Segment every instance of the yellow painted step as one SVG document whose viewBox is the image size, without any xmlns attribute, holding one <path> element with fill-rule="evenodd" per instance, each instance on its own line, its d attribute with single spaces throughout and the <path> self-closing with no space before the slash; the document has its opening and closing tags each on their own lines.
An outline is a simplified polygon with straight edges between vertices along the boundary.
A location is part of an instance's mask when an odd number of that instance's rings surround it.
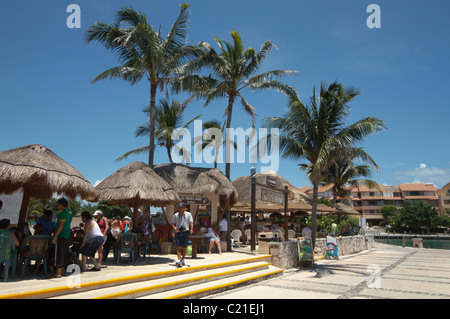
<svg viewBox="0 0 450 319">
<path fill-rule="evenodd" d="M 195 298 L 202 297 L 211 294 L 216 293 L 242 285 L 267 278 L 271 276 L 279 275 L 283 274 L 283 270 L 275 267 L 271 266 L 269 268 L 256 271 L 248 274 L 244 274 L 204 283 L 193 286 L 150 295 L 136 299 L 172 299 Z"/>
<path fill-rule="evenodd" d="M 212 281 L 219 280 L 226 277 L 234 276 L 244 274 L 251 273 L 260 269 L 268 268 L 270 264 L 266 262 L 255 262 L 244 265 L 236 265 L 217 269 L 213 269 L 182 275 L 182 276 L 162 278 L 137 284 L 133 284 L 112 288 L 104 289 L 95 295 L 92 294 L 88 295 L 84 294 L 81 298 L 103 299 L 126 298 L 136 298 L 147 295 L 162 292 L 169 290 L 178 289 Z M 75 295 L 70 298 L 77 298 L 77 296 Z"/>
<path fill-rule="evenodd" d="M 113 287 L 129 283 L 149 280 L 153 279 L 170 277 L 187 273 L 197 272 L 202 270 L 218 268 L 233 265 L 247 264 L 259 261 L 263 261 L 271 257 L 270 255 L 263 255 L 259 256 L 252 256 L 252 257 L 216 263 L 182 268 L 151 272 L 145 274 L 125 276 L 110 279 L 87 282 L 82 282 L 79 288 L 71 288 L 65 285 L 54 287 L 45 288 L 37 290 L 24 290 L 17 292 L 0 295 L 0 299 L 34 299 L 71 294 L 96 289 L 107 287 Z"/>
</svg>

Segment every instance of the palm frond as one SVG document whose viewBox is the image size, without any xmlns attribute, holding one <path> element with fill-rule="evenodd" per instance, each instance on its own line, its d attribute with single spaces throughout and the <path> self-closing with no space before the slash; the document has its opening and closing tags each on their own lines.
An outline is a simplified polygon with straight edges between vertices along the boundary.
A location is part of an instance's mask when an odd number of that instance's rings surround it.
<svg viewBox="0 0 450 319">
<path fill-rule="evenodd" d="M 169 54 L 173 52 L 178 48 L 186 44 L 188 35 L 188 24 L 190 16 L 190 12 L 189 9 L 190 5 L 183 3 L 180 6 L 180 12 L 178 17 L 173 24 L 166 38 L 165 43 L 165 52 Z"/>
<path fill-rule="evenodd" d="M 119 66 L 121 67 L 114 67 L 103 72 L 91 81 L 91 84 L 95 83 L 101 80 L 108 79 L 115 79 L 119 78 L 124 80 L 132 85 L 136 84 L 137 82 L 141 80 L 144 75 L 145 74 L 143 70 L 135 68 L 127 67 Z"/>
<path fill-rule="evenodd" d="M 261 90 L 265 90 L 269 89 L 277 91 L 282 93 L 289 97 L 289 98 L 293 100 L 297 98 L 298 98 L 298 94 L 295 88 L 279 81 L 273 80 L 269 81 L 257 82 L 249 84 L 249 87 L 255 91 Z"/>
<path fill-rule="evenodd" d="M 149 146 L 146 146 L 139 148 L 128 152 L 122 155 L 114 161 L 121 161 L 127 159 L 129 156 L 134 155 L 139 155 L 144 153 L 148 153 L 149 149 Z"/>
<path fill-rule="evenodd" d="M 129 7 L 123 7 L 118 11 L 116 13 L 116 24 L 120 25 L 121 23 L 125 23 L 131 26 L 131 27 L 135 27 L 140 24 L 143 25 L 147 25 L 147 19 L 145 15 L 145 14 L 135 10 L 132 6 L 127 6 Z"/>
<path fill-rule="evenodd" d="M 246 113 L 249 114 L 252 120 L 252 127 L 255 128 L 256 126 L 255 118 L 256 116 L 256 112 L 255 114 L 256 109 L 249 104 L 241 95 L 240 97 L 241 103 Z"/>
</svg>

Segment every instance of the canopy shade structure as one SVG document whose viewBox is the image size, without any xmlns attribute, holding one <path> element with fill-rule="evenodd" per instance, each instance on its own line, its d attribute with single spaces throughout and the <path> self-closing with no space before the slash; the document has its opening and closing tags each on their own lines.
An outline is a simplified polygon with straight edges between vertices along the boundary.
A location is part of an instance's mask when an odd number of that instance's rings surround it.
<svg viewBox="0 0 450 319">
<path fill-rule="evenodd" d="M 0 193 L 11 194 L 19 189 L 23 188 L 23 193 L 22 206 L 20 211 L 17 232 L 19 238 L 22 233 L 30 197 L 38 199 L 50 199 L 54 193 L 63 194 L 69 198 L 74 199 L 78 196 L 85 200 L 93 202 L 98 201 L 98 193 L 88 180 L 78 171 L 71 165 L 63 160 L 45 146 L 34 144 L 0 152 Z"/>
<path fill-rule="evenodd" d="M 288 195 L 289 205 L 296 203 L 297 204 L 310 204 L 310 197 L 305 193 L 301 191 L 280 175 L 273 171 L 266 171 L 261 173 L 256 173 L 254 176 L 257 184 L 256 189 L 256 203 L 274 203 L 283 206 L 283 194 L 279 192 L 275 192 L 271 191 L 272 188 L 283 189 L 287 185 L 289 193 Z M 232 183 L 238 193 L 239 201 L 244 204 L 249 205 L 251 204 L 251 180 L 249 175 L 243 176 L 236 179 Z M 267 185 L 267 187 L 262 187 L 259 185 Z"/>
<path fill-rule="evenodd" d="M 211 204 L 211 223 L 220 221 L 221 216 L 217 215 L 217 206 L 222 207 L 224 211 L 227 204 L 234 205 L 238 200 L 238 195 L 236 190 L 232 184 L 219 169 L 187 166 L 182 164 L 173 163 L 169 164 L 160 164 L 155 167 L 155 172 L 161 177 L 171 184 L 180 197 L 198 196 L 209 199 Z M 169 218 L 176 212 L 171 210 L 166 213 Z M 196 212 L 192 211 L 195 220 Z"/>
<path fill-rule="evenodd" d="M 99 193 L 99 198 L 109 203 L 127 206 L 134 207 L 133 222 L 133 226 L 137 225 L 137 213 L 138 207 L 142 205 L 147 206 L 158 206 L 175 205 L 182 201 L 175 191 L 173 186 L 159 176 L 146 164 L 142 162 L 133 162 L 120 169 L 105 179 L 95 187 Z"/>
<path fill-rule="evenodd" d="M 336 210 L 338 214 L 345 215 L 362 215 L 352 207 L 341 203 L 335 203 L 334 207 Z"/>
<path fill-rule="evenodd" d="M 226 198 L 230 197 L 230 204 L 233 205 L 238 201 L 238 195 L 236 190 L 232 184 L 219 169 L 196 167 L 187 166 L 182 164 L 160 164 L 155 167 L 155 172 L 161 177 L 171 184 L 179 194 L 187 194 L 192 195 L 205 194 L 213 192 Z"/>
<path fill-rule="evenodd" d="M 139 198 L 140 205 L 151 206 L 162 206 L 176 204 L 181 201 L 174 189 L 169 183 L 159 176 L 146 164 L 142 162 L 133 162 L 120 169 L 99 183 L 96 188 L 99 193 L 99 198 L 109 203 L 126 206 L 134 207 L 135 198 Z"/>
<path fill-rule="evenodd" d="M 272 204 L 268 204 L 256 202 L 255 207 L 257 211 L 270 212 L 284 212 L 284 205 Z M 310 204 L 294 203 L 293 204 L 289 204 L 288 209 L 289 212 L 295 212 L 299 211 L 312 212 L 312 207 Z M 317 210 L 321 213 L 325 213 L 348 214 L 327 206 L 319 203 Z M 234 205 L 231 211 L 236 212 L 251 212 L 251 206 L 243 204 L 239 202 Z"/>
</svg>

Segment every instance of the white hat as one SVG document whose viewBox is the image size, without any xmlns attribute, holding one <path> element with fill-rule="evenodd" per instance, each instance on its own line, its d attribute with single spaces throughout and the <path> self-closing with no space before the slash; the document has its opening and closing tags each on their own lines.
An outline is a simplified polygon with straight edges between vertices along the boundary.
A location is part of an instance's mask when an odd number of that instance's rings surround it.
<svg viewBox="0 0 450 319">
<path fill-rule="evenodd" d="M 126 216 L 125 215 L 124 219 L 132 219 L 130 217 Z"/>
<path fill-rule="evenodd" d="M 100 214 L 103 214 L 102 211 L 99 210 L 95 211 L 96 212 L 92 215 L 95 216 L 96 216 Z"/>
</svg>

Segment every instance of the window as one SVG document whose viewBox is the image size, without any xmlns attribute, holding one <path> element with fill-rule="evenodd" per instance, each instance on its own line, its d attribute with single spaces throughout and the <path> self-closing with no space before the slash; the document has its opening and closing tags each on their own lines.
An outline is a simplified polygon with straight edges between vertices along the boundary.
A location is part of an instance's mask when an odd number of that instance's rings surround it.
<svg viewBox="0 0 450 319">
<path fill-rule="evenodd" d="M 381 201 L 365 201 L 365 205 L 368 206 L 380 206 L 382 205 Z"/>
<path fill-rule="evenodd" d="M 422 191 L 409 191 L 411 192 L 406 192 L 406 196 L 424 196 L 424 192 Z"/>
</svg>

